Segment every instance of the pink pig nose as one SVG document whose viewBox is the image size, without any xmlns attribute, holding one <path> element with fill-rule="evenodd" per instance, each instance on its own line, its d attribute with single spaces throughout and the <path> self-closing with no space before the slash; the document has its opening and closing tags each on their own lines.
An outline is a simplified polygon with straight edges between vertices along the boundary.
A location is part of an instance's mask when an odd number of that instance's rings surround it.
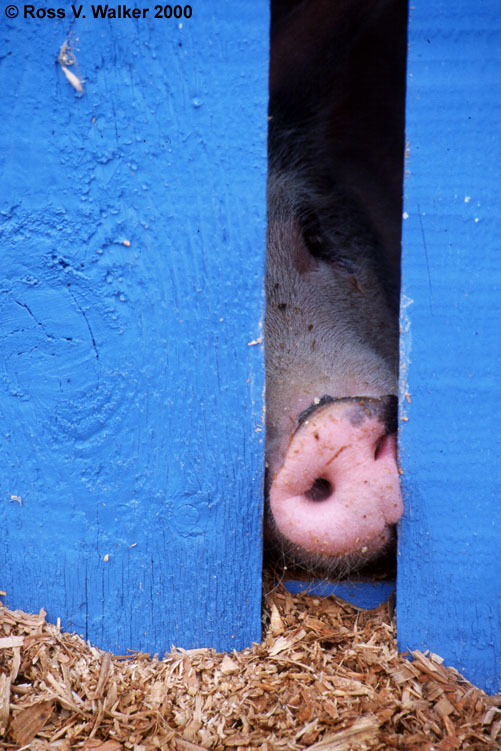
<svg viewBox="0 0 501 751">
<path fill-rule="evenodd" d="M 302 424 L 291 439 L 283 465 L 274 478 L 270 491 L 270 507 L 279 530 L 290 541 L 311 552 L 333 556 L 343 555 L 356 552 L 375 553 L 390 537 L 389 527 L 400 519 L 403 509 L 396 455 L 396 434 L 387 435 L 384 425 L 376 411 L 365 407 L 361 398 L 330 403 L 315 411 Z M 368 404 L 376 400 L 367 399 Z"/>
</svg>

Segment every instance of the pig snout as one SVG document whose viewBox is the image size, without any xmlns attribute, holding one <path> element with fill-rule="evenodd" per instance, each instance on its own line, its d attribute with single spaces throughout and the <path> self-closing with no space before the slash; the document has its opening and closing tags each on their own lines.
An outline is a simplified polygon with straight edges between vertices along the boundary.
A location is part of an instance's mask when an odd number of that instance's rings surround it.
<svg viewBox="0 0 501 751">
<path fill-rule="evenodd" d="M 387 417 L 395 397 L 371 398 L 360 397 L 336 399 L 324 397 L 316 409 L 307 410 L 290 441 L 283 464 L 273 478 L 269 494 L 270 509 L 279 535 L 308 552 L 319 556 L 340 557 L 357 552 L 365 559 L 373 557 L 391 539 L 391 527 L 402 516 L 403 508 L 396 457 L 396 440 L 394 420 Z"/>
</svg>

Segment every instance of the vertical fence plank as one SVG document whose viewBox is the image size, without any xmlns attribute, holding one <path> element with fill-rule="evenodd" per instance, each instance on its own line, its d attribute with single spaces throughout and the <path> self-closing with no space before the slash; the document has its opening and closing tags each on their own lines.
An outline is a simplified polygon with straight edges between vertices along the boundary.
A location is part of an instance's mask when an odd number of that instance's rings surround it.
<svg viewBox="0 0 501 751">
<path fill-rule="evenodd" d="M 501 185 L 499 178 L 501 101 L 501 18 L 498 4 L 492 0 L 482 3 L 464 0 L 454 4 L 421 0 L 410 8 L 407 115 L 408 151 L 403 232 L 401 383 L 401 456 L 407 512 L 401 526 L 398 583 L 398 635 L 400 650 L 430 648 L 478 685 L 491 692 L 501 689 L 501 573 L 499 551 L 501 537 L 499 404 L 501 399 L 499 306 L 501 282 L 499 256 Z"/>
<path fill-rule="evenodd" d="M 45 606 L 50 618 L 107 649 L 164 651 L 172 645 L 241 648 L 260 638 L 262 469 L 264 432 L 262 428 L 263 358 L 261 336 L 265 217 L 268 3 L 215 1 L 192 4 L 192 18 L 155 18 L 153 5 L 144 18 L 94 18 L 89 4 L 77 20 L 65 5 L 66 19 L 25 19 L 2 19 L 0 76 L 2 93 L 1 168 L 2 212 L 0 321 L 3 353 L 0 381 L 2 468 L 0 483 L 0 588 L 7 591 L 6 605 L 33 611 Z M 69 78 L 56 58 L 64 42 L 63 59 Z M 83 82 L 83 93 L 74 87 L 77 78 Z"/>
</svg>

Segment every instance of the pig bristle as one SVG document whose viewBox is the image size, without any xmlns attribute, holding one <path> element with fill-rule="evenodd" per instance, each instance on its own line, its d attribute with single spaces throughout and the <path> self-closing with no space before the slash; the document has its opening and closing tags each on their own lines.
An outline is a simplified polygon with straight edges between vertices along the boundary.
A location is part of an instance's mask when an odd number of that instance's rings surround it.
<svg viewBox="0 0 501 751">
<path fill-rule="evenodd" d="M 394 531 L 386 543 L 377 552 L 370 554 L 361 552 L 366 549 L 364 545 L 360 550 L 343 556 L 331 556 L 312 553 L 293 543 L 281 534 L 275 523 L 271 512 L 267 509 L 265 524 L 265 555 L 267 560 L 281 569 L 291 569 L 311 579 L 318 579 L 320 575 L 325 577 L 330 581 L 336 583 L 351 577 L 355 576 L 368 567 L 372 570 L 379 563 L 394 553 L 396 537 Z"/>
</svg>

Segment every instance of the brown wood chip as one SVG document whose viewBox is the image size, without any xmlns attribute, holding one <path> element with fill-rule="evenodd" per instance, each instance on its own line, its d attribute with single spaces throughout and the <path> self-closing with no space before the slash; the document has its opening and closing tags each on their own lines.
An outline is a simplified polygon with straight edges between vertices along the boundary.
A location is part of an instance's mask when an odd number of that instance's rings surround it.
<svg viewBox="0 0 501 751">
<path fill-rule="evenodd" d="M 19 744 L 23 746 L 31 742 L 35 737 L 46 725 L 52 714 L 53 708 L 52 702 L 47 701 L 36 704 L 25 709 L 18 713 L 11 723 L 9 728 L 12 738 Z"/>
<path fill-rule="evenodd" d="M 119 751 L 123 748 L 122 744 L 114 740 L 102 741 L 95 739 L 91 739 L 83 743 L 82 747 L 83 751 Z"/>
<path fill-rule="evenodd" d="M 200 746 L 201 745 L 194 744 L 182 738 L 175 738 L 175 747 L 176 751 L 205 751 L 204 747 Z"/>
<path fill-rule="evenodd" d="M 354 745 L 361 746 L 359 745 L 377 740 L 377 736 L 379 727 L 379 723 L 374 718 L 361 718 L 353 723 L 351 727 L 333 734 L 328 734 L 319 742 L 309 747 L 308 751 L 350 751 Z"/>
<path fill-rule="evenodd" d="M 0 638 L 0 649 L 7 649 L 15 647 L 19 647 L 23 645 L 24 637 L 14 636 L 12 637 L 4 637 Z"/>
</svg>

